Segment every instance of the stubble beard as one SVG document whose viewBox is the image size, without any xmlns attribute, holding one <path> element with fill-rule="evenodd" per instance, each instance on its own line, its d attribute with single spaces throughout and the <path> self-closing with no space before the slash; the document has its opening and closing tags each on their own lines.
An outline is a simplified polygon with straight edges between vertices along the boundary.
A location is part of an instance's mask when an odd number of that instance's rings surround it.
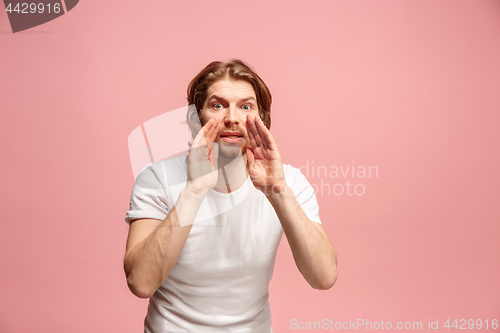
<svg viewBox="0 0 500 333">
<path fill-rule="evenodd" d="M 246 154 L 246 148 L 242 148 L 242 147 L 235 143 L 231 143 L 222 141 L 217 142 L 219 149 L 219 154 L 218 163 L 219 167 L 227 165 L 231 163 L 240 157 L 242 159 L 244 154 Z M 244 150 L 244 153 L 241 151 Z"/>
</svg>

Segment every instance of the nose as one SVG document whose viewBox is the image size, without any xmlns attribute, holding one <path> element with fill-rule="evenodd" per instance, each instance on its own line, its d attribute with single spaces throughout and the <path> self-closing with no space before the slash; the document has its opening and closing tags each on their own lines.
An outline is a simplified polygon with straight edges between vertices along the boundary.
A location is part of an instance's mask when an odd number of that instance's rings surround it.
<svg viewBox="0 0 500 333">
<path fill-rule="evenodd" d="M 226 115 L 224 119 L 224 124 L 225 122 L 226 127 L 230 127 L 232 124 L 239 125 L 241 120 L 238 117 L 238 113 L 235 106 L 229 106 L 227 109 Z"/>
</svg>

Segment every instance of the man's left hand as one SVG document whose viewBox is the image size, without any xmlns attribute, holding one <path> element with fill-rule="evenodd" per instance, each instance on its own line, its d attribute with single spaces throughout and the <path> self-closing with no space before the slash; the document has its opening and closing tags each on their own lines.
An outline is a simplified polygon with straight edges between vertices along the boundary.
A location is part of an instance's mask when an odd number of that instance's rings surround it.
<svg viewBox="0 0 500 333">
<path fill-rule="evenodd" d="M 266 196 L 280 194 L 287 189 L 282 165 L 281 156 L 278 150 L 277 145 L 270 132 L 259 117 L 247 115 L 246 127 L 250 145 L 247 149 L 246 154 L 249 165 L 249 171 L 251 179 L 255 187 L 262 191 Z"/>
</svg>

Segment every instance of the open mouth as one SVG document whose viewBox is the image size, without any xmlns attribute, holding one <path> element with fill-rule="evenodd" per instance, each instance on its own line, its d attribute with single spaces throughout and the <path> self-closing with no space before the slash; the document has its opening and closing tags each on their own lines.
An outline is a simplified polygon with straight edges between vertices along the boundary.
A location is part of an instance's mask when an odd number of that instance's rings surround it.
<svg viewBox="0 0 500 333">
<path fill-rule="evenodd" d="M 233 132 L 225 132 L 220 135 L 222 141 L 233 143 L 237 143 L 241 141 L 243 139 L 243 135 L 241 133 Z"/>
</svg>

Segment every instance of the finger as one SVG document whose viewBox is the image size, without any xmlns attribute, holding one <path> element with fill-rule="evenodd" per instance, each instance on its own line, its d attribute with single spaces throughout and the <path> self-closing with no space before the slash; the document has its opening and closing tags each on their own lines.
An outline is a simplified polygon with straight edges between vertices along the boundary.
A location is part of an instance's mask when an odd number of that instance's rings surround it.
<svg viewBox="0 0 500 333">
<path fill-rule="evenodd" d="M 211 125 L 210 122 L 208 122 L 201 128 L 195 137 L 194 141 L 193 139 L 192 147 L 198 147 L 204 144 L 205 134 L 209 126 Z"/>
<path fill-rule="evenodd" d="M 247 148 L 246 151 L 247 161 L 249 166 L 252 166 L 255 161 L 255 158 L 253 153 L 250 148 Z"/>
<path fill-rule="evenodd" d="M 210 136 L 214 131 L 213 127 L 215 122 L 214 122 L 217 118 L 213 119 L 212 119 L 206 123 L 198 133 L 193 141 L 192 147 L 198 147 L 206 145 L 210 142 L 209 141 L 208 139 Z"/>
<path fill-rule="evenodd" d="M 209 138 L 209 143 L 208 141 L 209 148 L 211 147 L 210 144 L 211 143 L 213 144 L 214 143 L 219 131 L 220 121 L 219 123 L 218 118 L 215 118 L 214 121 L 213 130 Z M 217 148 L 218 149 L 218 145 Z M 218 150 L 216 151 L 218 152 Z M 216 154 L 218 155 L 218 153 Z"/>
<path fill-rule="evenodd" d="M 214 142 L 218 134 L 220 122 L 219 123 L 218 118 L 214 118 L 210 128 L 210 130 L 207 134 L 206 139 L 207 145 L 209 149 L 209 154 L 212 154 L 211 153 L 211 143 L 215 143 Z M 214 165 L 212 160 L 213 156 L 211 155 L 210 155 L 210 159 L 212 166 Z"/>
<path fill-rule="evenodd" d="M 254 116 L 252 121 L 250 123 L 251 128 L 255 138 L 256 144 L 258 146 L 262 146 L 263 144 L 262 139 L 256 125 L 256 116 Z"/>
<path fill-rule="evenodd" d="M 255 139 L 255 135 L 252 129 L 250 124 L 251 122 L 251 117 L 249 116 L 247 116 L 246 126 L 247 130 L 247 133 L 251 147 L 256 148 L 257 146 L 256 140 Z"/>
<path fill-rule="evenodd" d="M 213 141 L 214 140 L 216 135 L 217 135 L 217 131 L 219 123 L 217 118 L 213 118 L 215 119 L 212 119 L 206 124 L 207 128 L 205 133 L 205 137 L 207 145 L 209 145 L 211 141 Z"/>
<path fill-rule="evenodd" d="M 207 130 L 206 136 L 205 137 L 207 145 L 209 150 L 209 155 L 211 151 L 211 147 L 210 143 L 213 142 L 214 142 L 215 138 L 217 135 L 218 131 L 219 123 L 217 118 L 215 118 L 209 121 L 211 122 L 210 126 Z M 211 155 L 210 158 L 211 160 Z"/>
<path fill-rule="evenodd" d="M 261 136 L 266 147 L 267 148 L 271 150 L 277 150 L 277 145 L 269 130 L 267 128 L 260 117 L 258 117 L 257 123 L 257 127 Z"/>
<path fill-rule="evenodd" d="M 219 151 L 219 147 L 218 143 L 214 142 L 211 143 L 212 146 L 210 152 L 210 159 L 212 166 L 212 171 L 214 171 L 218 170 L 218 161 Z"/>
<path fill-rule="evenodd" d="M 215 118 L 214 120 L 215 124 L 213 132 L 211 136 L 210 137 L 210 141 L 213 142 L 214 142 L 217 136 L 219 131 L 220 123 L 218 119 L 219 118 Z"/>
<path fill-rule="evenodd" d="M 266 149 L 267 149 L 266 143 L 265 142 L 263 138 L 263 133 L 259 130 L 258 123 L 259 125 L 258 119 L 261 117 L 255 116 L 254 119 L 254 124 L 253 122 L 254 127 L 253 129 L 256 134 L 256 140 L 260 146 L 261 146 Z"/>
</svg>

